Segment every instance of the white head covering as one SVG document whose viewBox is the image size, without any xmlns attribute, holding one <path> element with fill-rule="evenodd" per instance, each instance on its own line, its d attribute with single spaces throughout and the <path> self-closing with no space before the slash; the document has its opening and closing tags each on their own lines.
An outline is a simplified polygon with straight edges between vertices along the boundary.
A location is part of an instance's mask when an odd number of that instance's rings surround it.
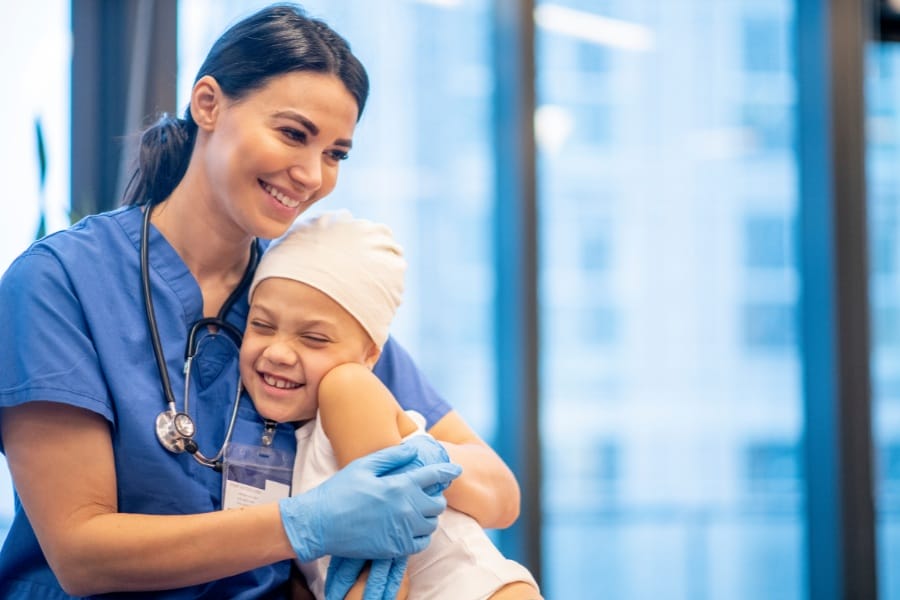
<svg viewBox="0 0 900 600">
<path fill-rule="evenodd" d="M 264 279 L 275 277 L 294 280 L 314 287 L 332 298 L 357 320 L 380 349 L 387 339 L 389 326 L 401 301 L 406 264 L 401 248 L 394 240 L 390 229 L 385 225 L 354 217 L 346 210 L 325 213 L 318 217 L 295 222 L 284 235 L 272 242 L 260 261 L 248 294 L 251 299 L 256 286 Z"/>
</svg>

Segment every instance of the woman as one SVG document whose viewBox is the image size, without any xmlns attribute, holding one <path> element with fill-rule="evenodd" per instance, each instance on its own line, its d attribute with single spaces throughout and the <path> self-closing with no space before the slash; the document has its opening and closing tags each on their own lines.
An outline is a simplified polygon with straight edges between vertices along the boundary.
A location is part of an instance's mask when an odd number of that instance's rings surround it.
<svg viewBox="0 0 900 600">
<path fill-rule="evenodd" d="M 421 490 L 453 480 L 459 470 L 443 461 L 445 453 L 466 471 L 445 492 L 446 501 L 488 527 L 507 527 L 518 515 L 518 488 L 509 469 L 431 389 L 401 347 L 389 340 L 376 371 L 403 405 L 423 413 L 442 448 L 400 446 L 356 461 L 312 493 L 220 511 L 230 492 L 218 469 L 223 440 L 259 445 L 272 430 L 244 399 L 231 419 L 233 401 L 239 388 L 235 350 L 226 333 L 243 329 L 247 311 L 246 285 L 263 241 L 282 235 L 296 217 L 332 190 L 369 92 L 366 73 L 343 39 L 323 23 L 307 18 L 297 6 L 276 4 L 234 25 L 217 40 L 199 71 L 184 119 L 163 119 L 144 133 L 139 166 L 122 209 L 88 218 L 31 246 L 5 273 L 0 290 L 0 436 L 20 502 L 0 559 L 0 597 L 60 597 L 143 590 L 155 597 L 260 598 L 284 594 L 291 557 L 307 560 L 326 554 L 388 560 L 423 549 L 445 501 Z M 294 439 L 289 425 L 276 427 L 274 448 L 289 451 Z M 196 423 L 195 432 L 175 428 L 174 413 L 188 413 Z M 196 352 L 187 387 L 182 367 L 184 355 Z M 215 327 L 198 326 L 189 332 L 201 318 L 216 318 Z"/>
</svg>

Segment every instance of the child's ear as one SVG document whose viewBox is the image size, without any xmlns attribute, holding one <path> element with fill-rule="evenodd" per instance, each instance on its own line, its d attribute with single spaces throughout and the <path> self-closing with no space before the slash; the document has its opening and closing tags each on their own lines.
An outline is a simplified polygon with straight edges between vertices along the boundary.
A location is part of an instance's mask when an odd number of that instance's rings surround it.
<svg viewBox="0 0 900 600">
<path fill-rule="evenodd" d="M 381 354 L 381 350 L 374 342 L 370 342 L 370 345 L 367 351 L 364 361 L 365 366 L 371 370 L 374 366 Z"/>
</svg>

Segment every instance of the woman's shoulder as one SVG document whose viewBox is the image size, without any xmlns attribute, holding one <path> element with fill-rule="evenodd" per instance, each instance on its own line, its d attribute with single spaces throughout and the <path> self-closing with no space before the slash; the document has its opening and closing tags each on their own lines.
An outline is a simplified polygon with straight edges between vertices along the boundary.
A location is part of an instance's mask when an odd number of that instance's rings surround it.
<svg viewBox="0 0 900 600">
<path fill-rule="evenodd" d="M 50 255 L 65 264 L 86 266 L 90 264 L 96 265 L 104 259 L 116 255 L 126 247 L 131 246 L 136 248 L 139 243 L 140 227 L 139 209 L 135 207 L 125 207 L 106 212 L 87 216 L 67 228 L 49 234 L 35 241 L 16 260 L 27 260 L 32 256 Z"/>
<path fill-rule="evenodd" d="M 48 278 L 66 277 L 71 279 L 92 278 L 99 277 L 104 270 L 104 265 L 121 264 L 124 251 L 129 247 L 137 248 L 139 241 L 139 209 L 128 207 L 85 217 L 70 227 L 49 234 L 35 241 L 14 260 L 3 275 L 4 280 L 24 279 L 28 281 L 38 281 Z M 135 258 L 137 253 L 132 251 Z"/>
<path fill-rule="evenodd" d="M 81 219 L 67 228 L 52 233 L 34 242 L 26 252 L 33 250 L 50 249 L 75 246 L 96 247 L 102 249 L 116 239 L 132 239 L 135 243 L 139 242 L 140 228 L 140 211 L 138 207 L 127 206 L 105 212 L 89 215 Z"/>
</svg>

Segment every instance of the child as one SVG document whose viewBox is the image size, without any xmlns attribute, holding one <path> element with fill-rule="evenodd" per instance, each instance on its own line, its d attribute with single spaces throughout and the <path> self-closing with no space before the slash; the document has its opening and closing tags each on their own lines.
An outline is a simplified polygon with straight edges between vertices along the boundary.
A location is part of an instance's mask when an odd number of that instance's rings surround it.
<svg viewBox="0 0 900 600">
<path fill-rule="evenodd" d="M 304 422 L 298 429 L 292 493 L 308 491 L 354 459 L 413 435 L 424 435 L 424 418 L 417 413 L 403 411 L 390 393 L 371 372 L 388 335 L 388 328 L 401 299 L 406 263 L 388 228 L 340 211 L 295 224 L 281 239 L 274 241 L 261 260 L 250 289 L 250 309 L 240 357 L 242 380 L 260 415 L 279 422 Z M 428 549 L 410 557 L 400 597 L 465 600 L 537 599 L 541 597 L 534 579 L 524 567 L 502 556 L 474 519 L 449 507 L 441 517 Z M 317 599 L 324 597 L 328 557 L 299 565 Z"/>
</svg>

